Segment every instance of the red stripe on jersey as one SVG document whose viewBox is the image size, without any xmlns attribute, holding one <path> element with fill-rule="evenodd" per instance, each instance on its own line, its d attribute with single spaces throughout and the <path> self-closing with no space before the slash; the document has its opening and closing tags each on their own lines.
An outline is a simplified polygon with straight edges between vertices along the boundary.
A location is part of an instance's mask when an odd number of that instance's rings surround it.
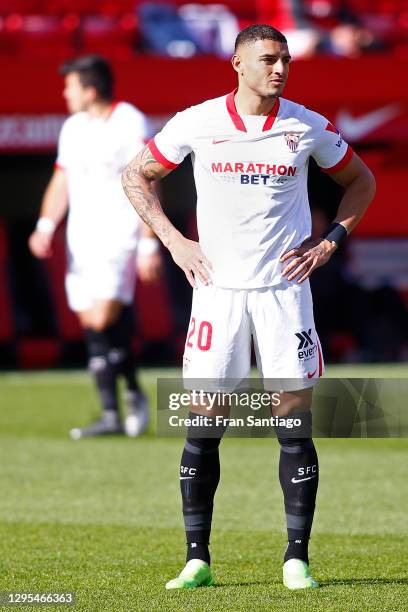
<svg viewBox="0 0 408 612">
<path fill-rule="evenodd" d="M 108 121 L 111 117 L 113 113 L 117 107 L 120 103 L 120 101 L 116 101 L 112 102 L 110 107 L 108 117 L 107 115 L 107 119 Z"/>
<path fill-rule="evenodd" d="M 329 174 L 335 173 L 343 169 L 349 162 L 350 161 L 353 154 L 353 149 L 348 145 L 347 151 L 346 152 L 343 158 L 335 165 L 331 167 L 327 168 L 321 168 L 322 171 Z"/>
<path fill-rule="evenodd" d="M 165 168 L 172 169 L 176 168 L 179 165 L 170 161 L 160 152 L 155 143 L 154 139 L 150 139 L 147 144 L 152 154 L 158 162 L 164 166 Z"/>
<path fill-rule="evenodd" d="M 237 89 L 234 90 L 234 91 L 227 95 L 226 102 L 227 109 L 234 124 L 237 129 L 244 132 L 247 132 L 244 122 L 237 110 L 235 103 L 235 96 Z M 266 131 L 272 128 L 277 116 L 280 107 L 280 103 L 279 98 L 277 98 L 270 112 L 266 118 L 262 131 Z"/>
<path fill-rule="evenodd" d="M 247 131 L 244 123 L 241 117 L 238 113 L 236 107 L 234 98 L 237 91 L 237 88 L 226 97 L 226 103 L 227 109 L 236 128 L 241 131 L 245 132 Z"/>
<path fill-rule="evenodd" d="M 273 126 L 279 111 L 280 106 L 280 102 L 279 98 L 277 98 L 268 116 L 267 117 L 263 127 L 263 132 L 272 129 Z"/>
<path fill-rule="evenodd" d="M 329 121 L 325 129 L 325 131 L 334 132 L 332 133 L 339 134 L 339 132 Z"/>
</svg>

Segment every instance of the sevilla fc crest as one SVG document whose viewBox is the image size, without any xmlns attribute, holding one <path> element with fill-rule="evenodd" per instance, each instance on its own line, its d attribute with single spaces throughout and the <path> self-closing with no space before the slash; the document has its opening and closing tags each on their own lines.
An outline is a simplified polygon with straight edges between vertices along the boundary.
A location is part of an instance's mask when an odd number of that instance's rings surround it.
<svg viewBox="0 0 408 612">
<path fill-rule="evenodd" d="M 285 133 L 285 141 L 287 145 L 292 152 L 294 152 L 297 150 L 299 141 L 300 139 L 300 134 L 289 132 L 290 133 Z"/>
</svg>

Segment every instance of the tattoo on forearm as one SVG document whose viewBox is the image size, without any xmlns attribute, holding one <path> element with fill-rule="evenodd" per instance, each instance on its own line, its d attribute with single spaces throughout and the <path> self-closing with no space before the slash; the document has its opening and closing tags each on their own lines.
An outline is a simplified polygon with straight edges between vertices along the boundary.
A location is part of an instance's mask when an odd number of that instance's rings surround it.
<svg viewBox="0 0 408 612">
<path fill-rule="evenodd" d="M 147 144 L 142 151 L 131 161 L 122 173 L 122 186 L 129 200 L 139 215 L 152 229 L 161 239 L 166 239 L 170 232 L 171 228 L 171 224 L 163 211 L 158 197 L 152 184 L 153 181 L 163 177 L 162 173 L 163 167 L 156 160 L 153 156 Z"/>
</svg>

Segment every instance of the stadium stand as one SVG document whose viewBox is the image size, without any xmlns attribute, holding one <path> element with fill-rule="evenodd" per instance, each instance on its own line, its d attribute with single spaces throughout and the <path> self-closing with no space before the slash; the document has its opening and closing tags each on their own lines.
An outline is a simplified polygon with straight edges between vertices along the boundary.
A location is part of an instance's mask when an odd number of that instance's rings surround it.
<svg viewBox="0 0 408 612">
<path fill-rule="evenodd" d="M 126 59 L 139 52 L 158 52 L 158 46 L 142 33 L 146 31 L 146 13 L 150 11 L 156 32 L 161 32 L 163 38 L 173 35 L 176 42 L 181 30 L 186 28 L 195 42 L 188 54 L 207 53 L 226 55 L 231 51 L 232 42 L 219 44 L 219 32 L 230 30 L 228 40 L 233 41 L 236 31 L 255 22 L 271 23 L 288 34 L 296 55 L 309 55 L 317 53 L 352 55 L 357 51 L 373 51 L 383 48 L 391 48 L 400 53 L 408 53 L 408 8 L 405 0 L 276 0 L 228 0 L 220 4 L 205 0 L 191 4 L 180 0 L 172 2 L 147 2 L 124 0 L 103 0 L 99 3 L 92 0 L 64 0 L 58 3 L 45 0 L 5 0 L 0 7 L 0 54 L 17 55 L 33 54 L 39 57 L 49 56 L 65 57 L 73 54 L 102 51 L 111 58 Z M 203 44 L 203 36 L 207 38 L 207 44 Z M 160 49 L 162 53 L 172 52 Z M 180 25 L 175 27 L 177 19 Z"/>
</svg>

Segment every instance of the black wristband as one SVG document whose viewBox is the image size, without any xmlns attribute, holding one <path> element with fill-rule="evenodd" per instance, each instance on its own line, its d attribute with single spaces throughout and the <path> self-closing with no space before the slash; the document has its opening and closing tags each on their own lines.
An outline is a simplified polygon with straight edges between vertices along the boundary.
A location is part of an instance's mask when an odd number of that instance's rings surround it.
<svg viewBox="0 0 408 612">
<path fill-rule="evenodd" d="M 339 223 L 333 222 L 322 235 L 321 237 L 331 242 L 335 242 L 338 246 L 347 238 L 348 234 L 347 230 L 343 225 Z"/>
</svg>

